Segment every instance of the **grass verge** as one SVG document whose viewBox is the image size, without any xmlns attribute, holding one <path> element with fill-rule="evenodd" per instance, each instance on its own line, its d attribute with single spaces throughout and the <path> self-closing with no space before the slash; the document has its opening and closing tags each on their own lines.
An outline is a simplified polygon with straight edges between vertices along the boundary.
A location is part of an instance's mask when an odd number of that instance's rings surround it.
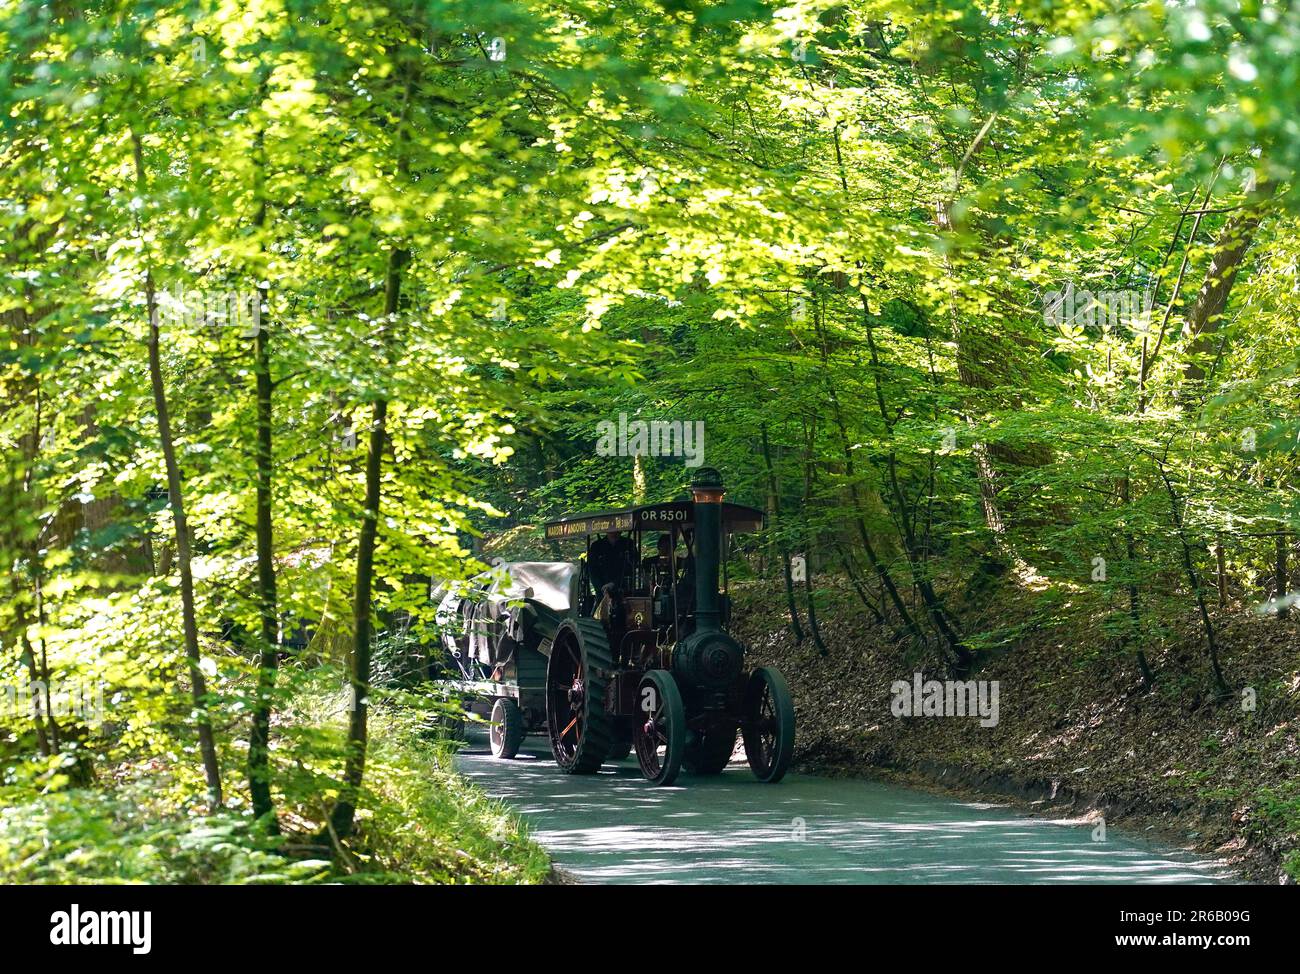
<svg viewBox="0 0 1300 974">
<path fill-rule="evenodd" d="M 531 884 L 553 881 L 551 862 L 517 816 L 458 775 L 452 765 L 454 745 L 431 734 L 427 711 L 390 699 L 372 711 L 370 749 L 356 835 L 341 849 L 318 839 L 337 786 L 330 772 L 336 771 L 343 738 L 337 699 L 317 690 L 300 695 L 278 728 L 277 785 L 282 836 L 265 836 L 235 798 L 232 810 L 211 813 L 196 796 L 191 765 L 172 756 L 154 756 L 100 775 L 101 787 L 64 789 L 34 796 L 29 783 L 0 785 L 0 884 L 304 884 L 337 883 Z M 231 748 L 225 755 L 226 779 L 237 773 L 239 752 Z"/>
</svg>

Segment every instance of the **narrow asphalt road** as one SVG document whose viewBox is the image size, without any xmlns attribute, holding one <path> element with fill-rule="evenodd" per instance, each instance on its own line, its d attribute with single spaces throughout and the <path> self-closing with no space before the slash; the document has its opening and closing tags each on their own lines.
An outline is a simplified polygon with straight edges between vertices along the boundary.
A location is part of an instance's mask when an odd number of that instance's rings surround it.
<svg viewBox="0 0 1300 974">
<path fill-rule="evenodd" d="M 522 813 L 557 865 L 589 883 L 821 883 L 898 884 L 949 883 L 1205 883 L 1233 881 L 1222 866 L 1109 829 L 1104 841 L 1093 841 L 1093 828 L 1026 817 L 1002 806 L 953 800 L 881 782 L 790 775 L 778 785 L 758 784 L 741 758 L 717 778 L 697 778 L 684 772 L 673 788 L 654 788 L 641 779 L 634 757 L 605 767 L 597 776 L 568 776 L 556 769 L 544 738 L 529 737 L 516 760 L 496 760 L 488 753 L 485 736 L 477 733 L 456 759 L 460 772 Z"/>
</svg>

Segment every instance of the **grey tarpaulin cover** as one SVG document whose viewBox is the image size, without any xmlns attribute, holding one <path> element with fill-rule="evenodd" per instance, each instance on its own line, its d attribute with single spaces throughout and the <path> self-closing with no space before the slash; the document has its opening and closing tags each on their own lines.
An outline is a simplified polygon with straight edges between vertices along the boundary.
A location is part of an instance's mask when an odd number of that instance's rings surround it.
<svg viewBox="0 0 1300 974">
<path fill-rule="evenodd" d="M 576 595 L 578 565 L 562 562 L 517 562 L 498 565 L 492 574 L 502 573 L 500 577 L 492 584 L 489 598 L 522 599 L 528 589 L 532 588 L 532 598 L 543 605 L 560 612 L 568 612 Z"/>
<path fill-rule="evenodd" d="M 560 613 L 567 613 L 577 599 L 578 565 L 558 562 L 516 562 L 499 564 L 467 581 L 447 582 L 434 588 L 434 597 L 439 598 L 435 620 L 440 629 L 444 646 L 453 657 L 460 661 L 463 651 L 471 659 L 489 665 L 495 665 L 512 657 L 516 645 L 525 639 L 525 616 L 536 610 L 521 602 L 527 597 Z"/>
<path fill-rule="evenodd" d="M 507 636 L 509 641 L 497 646 L 489 636 L 471 655 L 494 665 L 515 652 L 511 643 L 521 643 L 524 638 L 524 615 L 532 610 L 528 605 L 512 606 L 508 603 L 527 597 L 558 612 L 567 612 L 576 596 L 577 566 L 568 563 L 550 562 L 518 562 L 496 565 L 490 574 L 493 578 L 488 590 L 486 608 L 489 616 L 500 626 L 498 639 Z"/>
</svg>

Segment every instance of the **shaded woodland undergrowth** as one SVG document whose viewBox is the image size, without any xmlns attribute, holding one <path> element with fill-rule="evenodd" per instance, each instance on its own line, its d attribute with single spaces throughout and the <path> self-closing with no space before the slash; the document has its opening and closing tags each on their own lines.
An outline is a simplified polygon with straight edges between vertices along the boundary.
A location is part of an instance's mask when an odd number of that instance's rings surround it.
<svg viewBox="0 0 1300 974">
<path fill-rule="evenodd" d="M 372 710 L 375 732 L 367 768 L 369 782 L 358 804 L 357 830 L 347 843 L 329 840 L 329 805 L 337 790 L 329 758 L 343 754 L 348 702 L 337 670 L 325 666 L 310 676 L 274 727 L 277 782 L 283 785 L 280 835 L 270 835 L 238 807 L 215 814 L 196 803 L 197 770 L 184 754 L 158 755 L 114 766 L 95 786 L 49 790 L 39 798 L 22 800 L 18 788 L 0 789 L 0 882 L 7 884 L 52 883 L 307 884 L 340 883 L 535 884 L 554 880 L 546 852 L 529 839 L 520 818 L 455 773 L 450 762 L 453 751 L 435 714 L 420 698 L 396 693 Z"/>
</svg>

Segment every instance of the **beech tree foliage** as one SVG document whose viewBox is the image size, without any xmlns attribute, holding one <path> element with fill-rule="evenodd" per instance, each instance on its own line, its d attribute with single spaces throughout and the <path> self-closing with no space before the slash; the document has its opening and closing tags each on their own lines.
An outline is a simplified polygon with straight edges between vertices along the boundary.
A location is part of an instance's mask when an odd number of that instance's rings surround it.
<svg viewBox="0 0 1300 974">
<path fill-rule="evenodd" d="M 963 674 L 1011 637 L 966 625 L 967 605 L 1008 583 L 1057 596 L 1088 591 L 1105 607 L 1112 650 L 1146 689 L 1166 676 L 1149 659 L 1173 620 L 1194 613 L 1213 699 L 1237 689 L 1216 654 L 1223 610 L 1287 614 L 1296 596 L 1297 311 L 1300 10 L 1274 0 L 1201 0 L 1190 4 L 976 0 L 513 2 L 243 0 L 46 2 L 3 0 L 0 4 L 0 543 L 7 591 L 0 603 L 0 685 L 99 688 L 103 713 L 69 712 L 56 693 L 29 695 L 0 715 L 0 787 L 21 798 L 165 773 L 167 795 L 190 809 L 244 814 L 266 832 L 285 828 L 281 796 L 304 779 L 320 801 L 293 824 L 343 844 L 366 806 L 368 721 L 395 640 L 433 651 L 429 582 L 482 570 L 485 537 L 502 551 L 556 557 L 530 528 L 556 512 L 676 497 L 689 474 L 680 457 L 609 457 L 596 443 L 618 417 L 704 425 L 704 461 L 723 470 L 733 498 L 767 507 L 770 523 L 735 566 L 769 580 L 796 633 L 819 650 L 818 580 L 842 575 L 880 627 Z M 322 738 L 296 717 L 295 692 L 323 671 L 343 692 L 347 737 Z"/>
</svg>

